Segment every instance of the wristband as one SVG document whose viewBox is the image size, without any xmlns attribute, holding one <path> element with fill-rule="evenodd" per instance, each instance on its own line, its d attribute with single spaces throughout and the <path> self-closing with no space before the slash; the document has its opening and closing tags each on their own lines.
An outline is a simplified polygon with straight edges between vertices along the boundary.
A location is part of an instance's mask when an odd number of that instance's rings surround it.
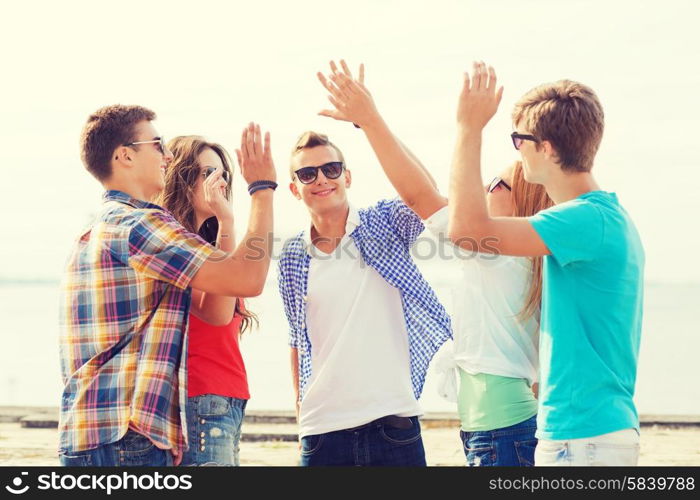
<svg viewBox="0 0 700 500">
<path fill-rule="evenodd" d="M 251 195 L 260 190 L 269 188 L 275 190 L 278 185 L 274 181 L 264 180 L 259 180 L 249 184 L 248 189 L 249 194 Z"/>
</svg>

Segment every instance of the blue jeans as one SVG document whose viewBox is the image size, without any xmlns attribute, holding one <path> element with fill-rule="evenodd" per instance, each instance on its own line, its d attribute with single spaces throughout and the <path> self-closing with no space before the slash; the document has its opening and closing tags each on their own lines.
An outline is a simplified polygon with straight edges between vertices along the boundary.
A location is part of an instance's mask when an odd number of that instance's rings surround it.
<svg viewBox="0 0 700 500">
<path fill-rule="evenodd" d="M 72 453 L 60 453 L 59 457 L 61 465 L 73 467 L 82 466 L 173 466 L 173 456 L 171 451 L 159 449 L 146 437 L 132 430 L 129 431 L 118 441 L 89 450 Z"/>
<path fill-rule="evenodd" d="M 467 432 L 460 430 L 460 435 L 467 461 L 467 465 L 472 466 L 534 466 L 534 454 L 537 443 L 535 436 L 536 426 L 536 415 L 522 422 L 509 427 L 488 431 Z"/>
<path fill-rule="evenodd" d="M 186 411 L 189 449 L 185 452 L 181 465 L 186 466 L 239 466 L 239 445 L 241 434 L 241 430 L 247 400 L 209 394 L 188 398 Z"/>
<path fill-rule="evenodd" d="M 302 448 L 300 465 L 305 466 L 426 466 L 425 455 L 418 417 L 410 417 L 410 426 L 406 428 L 398 428 L 388 423 L 375 421 L 369 424 L 350 429 L 303 437 L 301 441 Z"/>
</svg>

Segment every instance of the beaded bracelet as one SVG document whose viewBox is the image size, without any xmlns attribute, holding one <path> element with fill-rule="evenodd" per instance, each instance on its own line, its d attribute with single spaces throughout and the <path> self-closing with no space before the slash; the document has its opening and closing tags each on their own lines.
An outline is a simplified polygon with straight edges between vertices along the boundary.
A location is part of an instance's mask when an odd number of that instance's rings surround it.
<svg viewBox="0 0 700 500">
<path fill-rule="evenodd" d="M 259 180 L 249 184 L 248 189 L 249 194 L 251 195 L 260 190 L 269 188 L 273 190 L 277 188 L 278 184 L 273 181 L 265 180 Z"/>
</svg>

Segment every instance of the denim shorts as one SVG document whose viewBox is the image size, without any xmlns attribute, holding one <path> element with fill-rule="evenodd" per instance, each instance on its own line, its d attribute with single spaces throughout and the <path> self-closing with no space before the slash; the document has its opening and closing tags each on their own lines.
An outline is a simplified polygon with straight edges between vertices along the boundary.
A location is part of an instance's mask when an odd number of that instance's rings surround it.
<svg viewBox="0 0 700 500">
<path fill-rule="evenodd" d="M 301 439 L 302 448 L 300 466 L 426 466 L 426 461 L 419 420 L 415 415 L 406 426 L 398 427 L 388 422 L 377 421 L 359 427 L 320 434 L 306 436 Z"/>
<path fill-rule="evenodd" d="M 460 434 L 468 466 L 533 466 L 535 449 L 538 441 L 535 437 L 536 427 L 536 415 L 522 422 L 505 428 L 486 431 L 467 432 L 460 430 Z"/>
<path fill-rule="evenodd" d="M 186 412 L 187 416 L 188 438 L 189 449 L 185 452 L 181 465 L 186 466 L 239 466 L 239 446 L 241 434 L 241 430 L 247 400 L 208 394 L 188 398 Z"/>
<path fill-rule="evenodd" d="M 126 466 L 173 466 L 173 456 L 171 451 L 158 448 L 146 437 L 132 430 L 128 430 L 126 434 L 118 441 L 89 450 L 72 453 L 59 453 L 59 459 L 62 466 L 76 467 L 83 466 L 91 467 Z"/>
</svg>

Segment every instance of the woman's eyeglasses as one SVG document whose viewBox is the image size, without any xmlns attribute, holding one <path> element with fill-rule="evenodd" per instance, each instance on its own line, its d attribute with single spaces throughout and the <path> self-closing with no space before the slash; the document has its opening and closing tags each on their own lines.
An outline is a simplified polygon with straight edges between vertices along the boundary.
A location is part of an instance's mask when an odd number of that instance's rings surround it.
<svg viewBox="0 0 700 500">
<path fill-rule="evenodd" d="M 206 167 L 202 172 L 201 174 L 205 179 L 216 171 L 216 167 Z M 222 173 L 222 179 L 226 182 L 228 183 L 230 178 L 229 173 L 227 170 L 223 170 Z"/>
<path fill-rule="evenodd" d="M 319 168 L 327 179 L 338 179 L 344 170 L 344 163 L 339 161 L 335 162 L 329 162 L 319 166 L 313 166 L 303 167 L 295 171 L 295 174 L 303 184 L 310 184 L 316 181 Z"/>
<path fill-rule="evenodd" d="M 502 186 L 509 191 L 512 191 L 511 186 L 506 183 L 501 177 L 495 177 L 491 182 L 488 188 L 488 193 L 492 193 L 494 191 L 500 186 Z"/>
<path fill-rule="evenodd" d="M 539 140 L 532 135 L 524 134 L 520 134 L 514 131 L 511 135 L 512 142 L 516 150 L 519 150 L 524 140 L 529 140 L 537 143 Z"/>
</svg>

